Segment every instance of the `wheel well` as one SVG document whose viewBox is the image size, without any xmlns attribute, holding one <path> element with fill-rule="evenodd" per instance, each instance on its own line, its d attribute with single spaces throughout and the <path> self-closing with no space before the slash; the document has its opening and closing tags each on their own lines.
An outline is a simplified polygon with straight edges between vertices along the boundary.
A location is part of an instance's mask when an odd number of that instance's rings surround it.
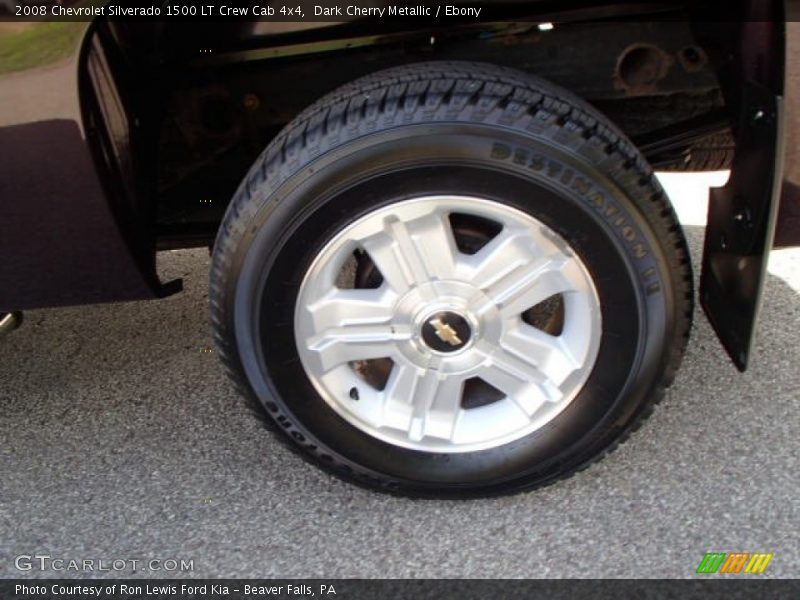
<svg viewBox="0 0 800 600">
<path fill-rule="evenodd" d="M 588 100 L 613 120 L 635 142 L 652 147 L 647 157 L 656 162 L 682 159 L 692 141 L 702 134 L 726 132 L 728 123 L 717 79 L 715 50 L 697 43 L 689 21 L 661 15 L 642 21 L 586 20 L 558 23 L 553 28 L 541 28 L 536 21 L 468 24 L 444 29 L 387 30 L 375 35 L 375 28 L 356 23 L 291 31 L 235 27 L 208 30 L 190 24 L 176 30 L 110 27 L 103 37 L 108 55 L 115 57 L 117 84 L 128 92 L 129 120 L 136 125 L 137 142 L 130 142 L 139 202 L 148 205 L 152 221 L 152 238 L 159 248 L 210 244 L 230 199 L 248 168 L 284 125 L 323 94 L 353 79 L 388 67 L 428 60 L 469 60 L 498 64 L 537 74 Z M 678 141 L 664 145 L 664 139 Z"/>
</svg>

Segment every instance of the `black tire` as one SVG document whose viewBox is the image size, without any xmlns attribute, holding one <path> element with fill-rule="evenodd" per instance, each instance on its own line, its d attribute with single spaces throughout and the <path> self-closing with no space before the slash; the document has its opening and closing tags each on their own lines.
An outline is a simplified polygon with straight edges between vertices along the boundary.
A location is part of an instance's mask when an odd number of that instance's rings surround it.
<svg viewBox="0 0 800 600">
<path fill-rule="evenodd" d="M 589 105 L 557 86 L 520 72 L 491 65 L 459 62 L 430 62 L 389 69 L 344 85 L 305 110 L 272 142 L 252 168 L 232 200 L 216 240 L 210 278 L 211 317 L 217 349 L 238 390 L 260 408 L 288 444 L 306 458 L 338 476 L 374 488 L 421 496 L 461 496 L 509 493 L 540 486 L 571 475 L 612 450 L 649 415 L 673 379 L 687 341 L 693 307 L 690 265 L 685 241 L 670 204 L 647 163 L 622 133 Z M 537 217 L 566 239 L 591 270 L 602 304 L 603 336 L 596 364 L 585 386 L 567 409 L 542 428 L 521 439 L 493 449 L 456 454 L 435 454 L 400 448 L 368 436 L 334 413 L 313 389 L 298 359 L 293 332 L 294 302 L 306 268 L 324 243 L 346 223 L 375 207 L 431 191 L 466 192 L 508 203 Z"/>
<path fill-rule="evenodd" d="M 735 148 L 735 143 L 730 130 L 728 132 L 710 135 L 700 140 L 685 150 L 680 156 L 656 165 L 659 170 L 670 171 L 693 172 L 715 171 L 729 169 L 732 165 Z"/>
</svg>

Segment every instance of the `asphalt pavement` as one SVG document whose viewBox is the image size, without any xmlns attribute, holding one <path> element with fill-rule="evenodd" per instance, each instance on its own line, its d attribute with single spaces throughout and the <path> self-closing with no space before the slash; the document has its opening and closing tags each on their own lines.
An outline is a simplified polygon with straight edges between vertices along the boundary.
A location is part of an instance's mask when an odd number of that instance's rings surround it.
<svg viewBox="0 0 800 600">
<path fill-rule="evenodd" d="M 570 479 L 536 492 L 490 500 L 464 501 L 409 500 L 366 491 L 326 475 L 285 449 L 254 419 L 227 380 L 212 348 L 207 316 L 207 251 L 163 252 L 158 260 L 164 278 L 184 277 L 185 293 L 161 301 L 30 311 L 23 327 L 0 341 L 0 577 L 80 575 L 72 571 L 18 571 L 16 557 L 37 554 L 66 559 L 138 560 L 137 568 L 95 574 L 148 576 L 178 575 L 174 572 L 142 570 L 149 560 L 193 560 L 193 577 L 692 577 L 705 552 L 773 552 L 765 577 L 800 576 L 798 452 L 800 448 L 800 249 L 773 254 L 754 361 L 748 373 L 738 374 L 723 352 L 702 312 L 698 308 L 689 349 L 676 382 L 649 421 L 625 444 L 600 463 Z M 697 260 L 704 230 L 690 219 L 704 210 L 689 207 L 684 223 Z"/>
</svg>

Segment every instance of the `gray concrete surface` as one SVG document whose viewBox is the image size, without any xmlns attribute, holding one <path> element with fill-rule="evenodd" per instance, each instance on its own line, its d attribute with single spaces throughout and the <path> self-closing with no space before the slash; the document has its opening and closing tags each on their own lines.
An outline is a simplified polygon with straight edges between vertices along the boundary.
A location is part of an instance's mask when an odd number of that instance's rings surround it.
<svg viewBox="0 0 800 600">
<path fill-rule="evenodd" d="M 165 277 L 183 276 L 187 292 L 159 302 L 33 311 L 24 326 L 0 342 L 0 577 L 25 576 L 14 568 L 14 556 L 38 553 L 74 559 L 193 559 L 193 576 L 376 577 L 690 577 L 706 551 L 761 551 L 775 553 L 766 576 L 800 576 L 798 441 L 800 437 L 798 324 L 800 320 L 800 252 L 784 251 L 774 256 L 766 295 L 757 356 L 750 372 L 739 376 L 723 354 L 704 316 L 698 310 L 690 347 L 676 383 L 654 415 L 630 441 L 599 464 L 569 480 L 537 492 L 499 499 L 459 502 L 406 500 L 372 493 L 330 478 L 284 449 L 251 416 L 228 384 L 211 347 L 206 315 L 208 255 L 202 250 L 167 253 L 160 258 Z M 697 257 L 703 229 L 690 225 L 686 227 Z M 60 573 L 32 571 L 26 575 L 53 576 Z M 137 576 L 159 576 L 164 573 L 135 572 Z"/>
</svg>

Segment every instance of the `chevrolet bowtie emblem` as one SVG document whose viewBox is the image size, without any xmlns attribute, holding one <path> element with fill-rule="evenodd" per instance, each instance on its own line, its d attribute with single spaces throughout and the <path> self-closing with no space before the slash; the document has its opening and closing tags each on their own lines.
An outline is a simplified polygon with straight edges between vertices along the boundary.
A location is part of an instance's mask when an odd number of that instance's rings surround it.
<svg viewBox="0 0 800 600">
<path fill-rule="evenodd" d="M 438 338 L 443 341 L 453 346 L 457 346 L 463 343 L 461 339 L 459 338 L 457 333 L 449 324 L 445 323 L 439 318 L 434 318 L 429 321 L 429 324 L 433 327 Z"/>
</svg>

